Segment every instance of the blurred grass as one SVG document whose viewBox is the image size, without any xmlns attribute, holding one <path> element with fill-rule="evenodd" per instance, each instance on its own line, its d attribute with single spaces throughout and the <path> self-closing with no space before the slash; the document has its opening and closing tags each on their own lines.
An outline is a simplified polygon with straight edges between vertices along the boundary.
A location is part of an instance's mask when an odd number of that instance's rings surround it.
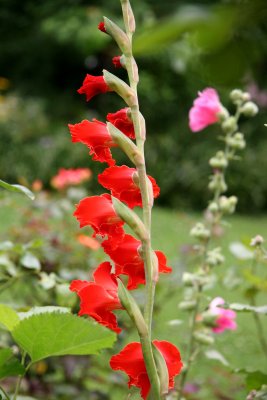
<svg viewBox="0 0 267 400">
<path fill-rule="evenodd" d="M 170 340 L 181 349 L 182 357 L 185 357 L 188 335 L 187 314 L 179 310 L 177 306 L 182 297 L 183 289 L 180 283 L 181 274 L 187 267 L 187 254 L 193 241 L 189 236 L 189 232 L 194 223 L 202 218 L 202 214 L 155 208 L 153 214 L 153 242 L 154 248 L 164 251 L 168 258 L 169 263 L 173 268 L 173 274 L 162 276 L 157 291 L 154 325 L 154 336 L 158 339 Z M 220 238 L 216 239 L 215 247 L 219 245 L 223 247 L 226 258 L 225 264 L 218 268 L 218 281 L 213 289 L 207 292 L 207 304 L 210 299 L 218 295 L 230 302 L 246 303 L 243 294 L 244 287 L 231 289 L 222 285 L 222 280 L 230 267 L 234 266 L 242 278 L 242 268 L 248 267 L 250 261 L 240 263 L 229 253 L 229 244 L 233 241 L 243 241 L 248 244 L 250 239 L 258 233 L 267 239 L 267 215 L 250 216 L 236 215 L 228 218 L 229 226 L 225 227 L 225 234 Z M 216 344 L 212 347 L 220 351 L 229 362 L 232 368 L 249 368 L 250 370 L 259 369 L 266 372 L 266 364 L 257 340 L 254 322 L 249 313 L 239 313 L 237 319 L 239 328 L 234 332 L 227 332 L 216 336 Z M 192 372 L 190 381 L 197 383 L 201 388 L 199 399 L 229 399 L 240 400 L 245 398 L 246 394 L 243 380 L 233 374 L 231 369 L 226 368 L 216 361 L 208 360 L 202 356 Z M 42 210 L 36 206 L 36 202 L 31 202 L 19 195 L 3 196 L 0 205 L 0 240 L 9 240 L 10 233 L 15 230 L 22 229 L 28 215 L 27 210 L 33 209 L 34 213 L 41 215 Z M 69 233 L 79 232 L 78 224 L 69 211 L 66 215 L 67 222 L 70 228 Z M 118 351 L 122 346 L 121 341 L 129 341 L 137 339 L 134 333 L 130 331 L 130 335 L 122 335 L 114 351 Z M 182 320 L 181 325 L 169 325 L 170 320 Z M 51 221 L 51 229 L 57 229 L 57 221 Z M 107 354 L 103 353 L 103 363 L 107 364 Z M 260 303 L 264 301 L 264 296 L 259 296 Z M 136 295 L 142 297 L 141 291 L 136 291 Z M 266 332 L 267 328 L 266 316 L 264 321 Z M 115 399 L 111 394 L 111 400 Z"/>
</svg>

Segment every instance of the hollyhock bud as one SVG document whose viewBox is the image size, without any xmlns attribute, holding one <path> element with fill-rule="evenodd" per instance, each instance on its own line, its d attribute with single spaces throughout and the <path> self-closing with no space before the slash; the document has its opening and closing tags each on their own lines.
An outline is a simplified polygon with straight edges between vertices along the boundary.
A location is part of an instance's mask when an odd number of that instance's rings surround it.
<svg viewBox="0 0 267 400">
<path fill-rule="evenodd" d="M 209 311 L 214 315 L 218 317 L 217 318 L 215 322 L 216 326 L 212 329 L 214 333 L 221 333 L 228 329 L 231 330 L 235 330 L 237 329 L 237 325 L 235 321 L 234 321 L 236 317 L 236 313 L 232 310 L 219 307 L 218 306 L 223 304 L 225 303 L 224 299 L 220 297 L 217 297 L 212 300 L 209 307 Z"/>
<path fill-rule="evenodd" d="M 123 308 L 118 297 L 118 284 L 115 275 L 111 273 L 112 265 L 108 262 L 102 262 L 94 272 L 92 281 L 73 280 L 70 286 L 70 290 L 77 293 L 81 301 L 79 315 L 88 315 L 95 319 L 96 321 L 117 333 L 121 333 L 121 329 L 118 326 L 116 318 L 112 311 L 114 310 Z"/>
<path fill-rule="evenodd" d="M 227 167 L 228 165 L 228 161 L 223 151 L 218 151 L 215 156 L 216 157 L 212 157 L 209 161 L 209 163 L 212 168 L 219 169 L 223 169 Z"/>
<path fill-rule="evenodd" d="M 227 134 L 229 133 L 233 133 L 238 128 L 236 118 L 232 116 L 231 116 L 225 120 L 222 124 L 222 127 L 223 131 Z"/>
<path fill-rule="evenodd" d="M 115 267 L 116 275 L 128 275 L 129 278 L 127 288 L 130 290 L 136 289 L 139 284 L 145 284 L 145 277 L 144 262 L 139 252 L 141 248 L 141 242 L 130 235 L 126 234 L 120 242 L 116 248 L 110 246 L 110 239 L 107 240 L 102 243 L 104 250 L 115 263 Z M 158 261 L 158 273 L 169 273 L 173 270 L 166 265 L 167 260 L 164 254 L 160 251 L 155 251 Z"/>
<path fill-rule="evenodd" d="M 207 264 L 211 267 L 217 266 L 223 263 L 225 259 L 224 260 L 224 256 L 221 253 L 221 248 L 219 247 L 217 248 L 216 248 L 207 252 L 207 256 L 206 260 Z"/>
<path fill-rule="evenodd" d="M 239 103 L 243 101 L 243 91 L 239 89 L 235 89 L 230 92 L 230 98 L 234 103 L 235 104 L 241 104 Z"/>
<path fill-rule="evenodd" d="M 211 88 L 207 88 L 201 92 L 198 93 L 199 97 L 194 101 L 193 106 L 190 110 L 189 115 L 189 123 L 190 129 L 194 132 L 200 131 L 206 127 L 219 121 L 218 114 L 224 109 L 220 102 L 219 97 L 215 89 Z"/>
<path fill-rule="evenodd" d="M 103 76 L 94 76 L 87 74 L 84 80 L 82 86 L 76 91 L 80 94 L 85 94 L 86 96 L 86 101 L 88 101 L 93 97 L 98 94 L 103 93 L 105 93 L 112 90 L 107 84 Z"/>
<path fill-rule="evenodd" d="M 226 142 L 230 148 L 237 150 L 242 150 L 245 148 L 246 144 L 245 139 L 244 141 L 244 136 L 242 133 L 238 132 L 231 136 L 226 138 Z"/>
<path fill-rule="evenodd" d="M 115 161 L 112 157 L 110 149 L 112 147 L 117 147 L 116 143 L 113 141 L 111 136 L 107 129 L 106 124 L 96 120 L 91 121 L 83 120 L 82 122 L 74 125 L 68 124 L 72 138 L 72 142 L 80 142 L 86 145 L 90 150 L 90 155 L 93 155 L 93 160 L 101 162 L 106 162 L 110 165 L 114 165 Z"/>
<path fill-rule="evenodd" d="M 205 332 L 200 331 L 196 331 L 193 336 L 194 336 L 194 339 L 201 344 L 208 345 L 210 345 L 214 343 L 214 338 L 209 334 Z"/>
<path fill-rule="evenodd" d="M 106 116 L 107 120 L 128 137 L 132 139 L 135 139 L 135 135 L 133 123 L 130 117 L 129 118 L 130 113 L 130 109 L 126 107 L 114 113 L 110 113 Z"/>
<path fill-rule="evenodd" d="M 146 368 L 142 352 L 141 344 L 137 342 L 127 344 L 122 351 L 116 355 L 112 356 L 110 361 L 110 365 L 113 370 L 123 370 L 129 377 L 129 381 L 128 383 L 129 387 L 135 386 L 141 389 L 141 397 L 145 400 L 148 398 L 151 386 L 146 370 Z M 168 371 L 169 378 L 168 387 L 171 390 L 174 386 L 174 377 L 179 374 L 182 368 L 183 364 L 182 364 L 179 350 L 172 344 L 166 341 L 160 341 L 154 340 L 153 343 L 155 347 L 159 350 L 165 360 Z"/>
<path fill-rule="evenodd" d="M 137 170 L 134 168 L 130 168 L 124 165 L 122 166 L 115 166 L 107 168 L 103 173 L 98 175 L 98 180 L 101 185 L 107 189 L 111 191 L 112 196 L 116 197 L 127 204 L 131 208 L 138 206 L 142 207 L 142 201 L 140 189 L 136 183 L 135 176 L 137 174 Z M 158 197 L 160 190 L 154 179 L 150 176 L 148 176 L 153 188 L 153 192 L 154 198 Z"/>
<path fill-rule="evenodd" d="M 202 240 L 207 240 L 210 236 L 210 232 L 202 223 L 198 223 L 191 229 L 190 234 L 191 236 L 197 239 Z"/>
<path fill-rule="evenodd" d="M 195 309 L 197 302 L 196 304 L 196 300 L 187 300 L 180 302 L 178 306 L 179 309 L 183 311 L 191 311 Z"/>
<path fill-rule="evenodd" d="M 227 186 L 223 175 L 219 173 L 214 173 L 216 174 L 213 174 L 209 183 L 208 187 L 210 190 L 216 192 L 214 191 L 221 190 L 219 191 L 223 193 L 227 190 Z"/>
<path fill-rule="evenodd" d="M 97 196 L 87 197 L 81 200 L 77 206 L 74 215 L 80 223 L 80 227 L 89 226 L 93 228 L 95 232 L 94 237 L 97 233 L 102 236 L 108 235 L 110 247 L 116 246 L 123 238 L 125 233 L 122 227 L 124 223 L 119 217 L 116 213 L 112 203 L 111 196 L 108 194 L 104 194 Z"/>
<path fill-rule="evenodd" d="M 254 103 L 250 101 L 248 101 L 242 106 L 241 111 L 244 115 L 248 117 L 252 117 L 256 115 L 257 114 L 259 110 L 257 105 Z"/>
<path fill-rule="evenodd" d="M 261 246 L 264 242 L 264 238 L 260 235 L 257 235 L 251 239 L 250 245 L 253 247 Z"/>
<path fill-rule="evenodd" d="M 221 196 L 219 199 L 219 207 L 222 212 L 231 214 L 234 213 L 238 200 L 236 196 L 232 196 L 228 198 L 225 196 Z"/>
</svg>

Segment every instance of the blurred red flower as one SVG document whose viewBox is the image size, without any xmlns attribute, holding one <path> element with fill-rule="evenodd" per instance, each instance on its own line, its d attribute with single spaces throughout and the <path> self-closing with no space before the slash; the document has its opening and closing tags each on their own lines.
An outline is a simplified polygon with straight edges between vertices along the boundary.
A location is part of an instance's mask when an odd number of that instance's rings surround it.
<svg viewBox="0 0 267 400">
<path fill-rule="evenodd" d="M 121 56 L 116 56 L 112 58 L 112 62 L 116 69 L 117 68 L 122 68 L 121 60 Z"/>
<path fill-rule="evenodd" d="M 129 108 L 126 107 L 114 113 L 109 113 L 107 116 L 107 121 L 108 121 L 113 124 L 113 125 L 127 136 L 130 138 L 135 139 L 135 135 L 133 123 L 131 119 L 129 118 L 128 114 Z"/>
<path fill-rule="evenodd" d="M 98 250 L 101 246 L 99 242 L 95 239 L 86 235 L 82 234 L 78 234 L 80 235 L 77 235 L 77 239 L 79 243 L 86 247 L 90 248 L 92 250 Z"/>
<path fill-rule="evenodd" d="M 146 370 L 145 364 L 142 353 L 141 344 L 137 342 L 127 344 L 120 353 L 111 357 L 110 365 L 113 370 L 122 370 L 129 376 L 128 387 L 135 386 L 141 389 L 141 395 L 144 400 L 147 399 L 151 386 Z M 179 374 L 183 365 L 181 359 L 179 350 L 172 344 L 166 341 L 160 341 L 154 340 L 153 343 L 160 352 L 165 360 L 169 375 L 169 389 L 174 388 L 174 377 Z"/>
<path fill-rule="evenodd" d="M 124 237 L 116 247 L 110 245 L 110 240 L 107 240 L 102 243 L 104 250 L 115 263 L 115 271 L 116 275 L 128 275 L 129 278 L 127 288 L 130 290 L 136 289 L 139 284 L 145 284 L 145 276 L 144 263 L 140 255 L 138 250 L 141 249 L 141 241 L 137 240 L 133 236 L 126 234 Z M 166 265 L 167 260 L 164 254 L 160 251 L 154 251 L 158 259 L 159 269 L 159 273 L 169 273 L 173 270 Z"/>
<path fill-rule="evenodd" d="M 111 196 L 108 194 L 103 194 L 99 196 L 93 196 L 82 199 L 76 207 L 76 212 L 75 210 L 74 215 L 80 223 L 81 228 L 85 226 L 91 226 L 95 232 L 94 236 L 99 233 L 103 237 L 106 235 L 108 235 L 111 248 L 115 247 L 121 241 L 125 234 L 123 228 L 124 221 L 120 219 L 116 213 L 112 203 Z"/>
<path fill-rule="evenodd" d="M 61 168 L 60 170 L 59 168 L 58 174 L 54 176 L 51 180 L 51 185 L 55 188 L 59 190 L 65 189 L 65 188 L 69 186 L 78 185 L 85 181 L 89 180 L 92 175 L 92 171 L 88 168 L 68 169 Z"/>
<path fill-rule="evenodd" d="M 98 25 L 98 29 L 103 32 L 106 33 L 107 33 L 105 27 L 105 25 L 103 21 L 101 21 Z"/>
<path fill-rule="evenodd" d="M 98 94 L 103 93 L 105 93 L 109 91 L 113 91 L 107 85 L 103 76 L 95 76 L 87 74 L 84 80 L 82 86 L 76 91 L 80 94 L 85 94 L 86 96 L 86 101 L 88 101 L 93 97 Z"/>
<path fill-rule="evenodd" d="M 93 275 L 93 281 L 87 281 L 75 280 L 71 282 L 70 289 L 71 291 L 76 292 L 80 299 L 80 308 L 79 315 L 89 315 L 101 324 L 120 334 L 121 330 L 118 326 L 117 320 L 112 311 L 116 309 L 123 309 L 118 297 L 118 286 L 115 275 L 111 273 L 112 265 L 108 262 L 104 262 L 98 266 Z"/>
<path fill-rule="evenodd" d="M 74 124 L 75 125 L 70 124 L 68 125 L 72 138 L 72 142 L 80 142 L 86 145 L 90 150 L 90 155 L 93 155 L 93 160 L 102 162 L 106 162 L 110 165 L 114 165 L 115 161 L 112 157 L 110 149 L 111 147 L 115 147 L 117 146 L 113 141 L 111 136 L 108 131 L 105 123 L 99 121 L 94 119 L 93 121 L 84 120 L 80 123 Z"/>
<path fill-rule="evenodd" d="M 108 168 L 102 173 L 98 175 L 98 180 L 101 185 L 107 189 L 111 191 L 111 194 L 127 204 L 131 208 L 138 206 L 142 207 L 142 201 L 140 189 L 137 183 L 138 179 L 138 174 L 136 168 L 130 168 L 124 165 L 122 166 L 113 166 Z M 159 197 L 160 190 L 154 178 L 147 176 L 152 185 L 154 198 Z"/>
</svg>

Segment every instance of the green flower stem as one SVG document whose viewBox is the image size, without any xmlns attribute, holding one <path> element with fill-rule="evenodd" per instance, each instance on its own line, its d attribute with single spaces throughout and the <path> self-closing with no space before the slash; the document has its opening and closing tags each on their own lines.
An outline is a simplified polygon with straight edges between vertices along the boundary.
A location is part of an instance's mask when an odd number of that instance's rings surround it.
<svg viewBox="0 0 267 400">
<path fill-rule="evenodd" d="M 18 378 L 16 386 L 15 391 L 13 398 L 13 400 L 16 400 L 19 393 L 20 388 L 22 380 L 25 374 L 25 373 L 21 375 L 19 375 L 19 378 Z M 24 368 L 26 357 L 26 352 L 24 351 L 22 352 L 21 363 Z"/>
<path fill-rule="evenodd" d="M 0 391 L 4 394 L 5 398 L 4 400 L 10 400 L 10 398 L 6 391 L 5 391 L 3 387 L 0 386 Z"/>
<path fill-rule="evenodd" d="M 138 79 L 138 72 L 135 61 L 132 55 L 132 45 L 130 51 L 125 54 L 126 67 L 128 74 L 130 86 L 134 92 L 136 99 L 135 105 L 131 109 L 131 116 L 135 130 L 136 144 L 143 157 L 142 162 L 138 163 L 137 168 L 139 179 L 139 184 L 142 198 L 143 212 L 143 221 L 148 233 L 148 237 L 142 241 L 142 257 L 144 261 L 146 281 L 146 301 L 144 313 L 144 317 L 147 328 L 147 335 L 141 335 L 140 339 L 147 371 L 151 385 L 151 391 L 154 395 L 153 399 L 158 400 L 162 399 L 160 392 L 160 383 L 152 350 L 151 335 L 151 331 L 153 311 L 155 290 L 156 279 L 154 279 L 153 262 L 153 254 L 151 246 L 151 210 L 153 203 L 151 196 L 151 192 L 147 178 L 144 151 L 144 143 L 145 139 L 144 124 L 139 109 L 137 89 Z M 121 2 L 126 32 L 131 44 L 132 42 L 132 35 L 129 17 L 131 8 L 129 0 L 121 0 Z"/>
</svg>

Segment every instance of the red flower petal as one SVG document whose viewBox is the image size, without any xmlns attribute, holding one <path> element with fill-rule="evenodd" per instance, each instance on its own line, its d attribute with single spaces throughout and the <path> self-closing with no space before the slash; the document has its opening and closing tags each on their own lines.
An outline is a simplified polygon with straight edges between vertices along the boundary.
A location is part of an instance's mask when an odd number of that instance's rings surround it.
<svg viewBox="0 0 267 400">
<path fill-rule="evenodd" d="M 74 215 L 80 223 L 81 228 L 88 225 L 92 227 L 95 231 L 95 235 L 99 234 L 103 237 L 108 234 L 111 249 L 112 247 L 121 241 L 125 234 L 122 225 L 125 223 L 118 216 L 115 212 L 111 199 L 111 196 L 108 194 L 104 194 L 100 196 L 94 196 L 85 198 L 80 201 L 74 213 Z"/>
<path fill-rule="evenodd" d="M 103 93 L 105 93 L 111 90 L 106 83 L 103 76 L 94 76 L 87 74 L 85 78 L 81 87 L 77 90 L 79 94 L 85 94 L 86 96 L 86 101 L 88 101 L 93 97 L 98 94 Z"/>
<path fill-rule="evenodd" d="M 140 189 L 137 185 L 134 180 L 134 174 L 137 174 L 137 170 L 134 168 L 130 168 L 124 165 L 125 166 L 113 166 L 106 169 L 103 173 L 98 175 L 98 180 L 100 184 L 111 191 L 111 194 L 127 204 L 131 208 L 138 206 L 142 207 L 142 201 Z M 148 176 L 148 177 L 152 184 L 154 197 L 158 196 L 160 191 L 155 181 L 152 177 Z"/>
<path fill-rule="evenodd" d="M 105 26 L 103 21 L 98 24 L 98 29 L 103 32 L 106 33 L 107 33 Z"/>
<path fill-rule="evenodd" d="M 113 370 L 123 370 L 129 377 L 129 381 L 128 383 L 129 387 L 133 385 L 139 387 L 141 390 L 141 395 L 144 400 L 146 400 L 150 390 L 150 384 L 146 370 L 141 347 L 141 344 L 137 342 L 129 343 L 120 353 L 111 357 L 110 365 Z M 173 388 L 174 384 L 174 377 L 181 371 L 182 365 L 179 350 L 172 344 L 166 341 L 155 341 L 153 342 L 165 359 L 169 374 L 169 388 Z"/>
<path fill-rule="evenodd" d="M 94 281 L 73 281 L 70 286 L 70 290 L 76 292 L 81 299 L 79 315 L 89 315 L 101 324 L 118 333 L 122 330 L 118 326 L 116 318 L 112 311 L 116 309 L 121 309 L 122 307 L 119 300 L 117 290 L 117 284 L 115 276 L 111 271 L 112 265 L 108 262 L 104 262 L 98 266 L 94 274 Z"/>
<path fill-rule="evenodd" d="M 116 69 L 117 68 L 121 68 L 123 67 L 121 63 L 121 56 L 116 56 L 112 58 L 112 62 Z"/>
<path fill-rule="evenodd" d="M 145 276 L 144 263 L 138 251 L 141 246 L 141 242 L 130 235 L 126 234 L 122 240 L 114 248 L 113 242 L 109 240 L 104 241 L 102 245 L 105 251 L 115 263 L 116 275 L 128 275 L 129 278 L 127 287 L 129 290 L 133 290 L 137 288 L 141 284 L 145 284 Z M 166 265 L 166 258 L 164 254 L 160 251 L 155 251 L 158 258 L 159 266 L 159 273 L 170 273 L 172 269 Z"/>
<path fill-rule="evenodd" d="M 109 133 L 105 124 L 97 120 L 91 121 L 86 120 L 81 121 L 83 122 L 72 125 L 68 124 L 72 138 L 72 142 L 80 142 L 86 145 L 90 150 L 90 154 L 93 155 L 93 159 L 102 162 L 106 162 L 110 165 L 114 165 L 115 161 L 112 157 L 110 150 L 110 147 L 115 147 L 116 145 L 112 140 L 111 136 Z"/>
<path fill-rule="evenodd" d="M 120 110 L 115 113 L 109 113 L 107 116 L 107 120 L 111 123 L 127 136 L 130 138 L 135 139 L 135 135 L 133 123 L 131 119 L 129 118 L 128 113 L 127 113 L 129 109 L 125 108 Z"/>
</svg>

